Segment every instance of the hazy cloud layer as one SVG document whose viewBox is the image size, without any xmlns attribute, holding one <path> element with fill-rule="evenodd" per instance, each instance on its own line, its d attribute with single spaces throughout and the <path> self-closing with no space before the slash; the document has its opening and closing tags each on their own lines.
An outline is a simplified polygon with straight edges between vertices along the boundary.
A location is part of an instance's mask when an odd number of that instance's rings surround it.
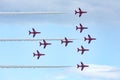
<svg viewBox="0 0 120 80">
<path fill-rule="evenodd" d="M 90 78 L 90 80 L 95 80 L 93 79 L 97 80 L 101 79 L 99 80 L 120 80 L 120 68 L 106 65 L 96 65 L 90 64 L 90 67 L 85 69 L 83 70 L 85 71 L 80 71 L 80 69 L 77 69 L 73 68 L 68 70 L 71 72 L 72 74 L 72 72 L 80 75 L 83 76 Z"/>
<path fill-rule="evenodd" d="M 11 11 L 21 12 L 26 11 L 24 12 L 29 11 L 34 12 L 39 11 L 43 12 L 48 11 L 55 11 L 68 13 L 69 14 L 53 15 L 0 15 L 0 22 L 37 22 L 41 23 L 45 22 L 63 23 L 71 23 L 75 21 L 75 18 L 77 22 L 78 20 L 76 19 L 79 19 L 77 15 L 76 17 L 74 14 L 74 10 L 80 7 L 84 10 L 88 11 L 88 14 L 86 15 L 84 15 L 80 18 L 84 18 L 82 20 L 87 23 L 89 22 L 96 23 L 106 24 L 107 23 L 119 24 L 120 19 L 119 18 L 120 10 L 119 3 L 120 1 L 118 0 L 112 0 L 106 1 L 108 0 L 102 1 L 93 1 L 75 0 L 76 1 L 70 0 L 72 1 L 64 0 L 49 0 L 45 1 L 37 0 L 30 1 L 26 0 L 1 0 L 0 3 L 0 9 L 1 13 L 2 11 L 6 12 Z M 87 22 L 86 20 L 87 18 Z"/>
</svg>

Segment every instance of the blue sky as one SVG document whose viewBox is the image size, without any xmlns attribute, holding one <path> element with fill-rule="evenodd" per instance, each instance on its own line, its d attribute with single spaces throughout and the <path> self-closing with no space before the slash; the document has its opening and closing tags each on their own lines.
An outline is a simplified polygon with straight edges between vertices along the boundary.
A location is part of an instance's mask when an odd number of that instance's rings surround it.
<svg viewBox="0 0 120 80">
<path fill-rule="evenodd" d="M 45 39 L 58 38 L 62 39 L 65 37 L 75 39 L 73 43 L 69 44 L 66 48 L 64 45 L 61 45 L 60 41 L 47 41 L 52 43 L 52 46 L 47 46 L 46 50 L 39 46 L 39 41 L 29 42 L 0 42 L 0 49 L 1 53 L 0 60 L 0 65 L 28 65 L 51 66 L 58 65 L 63 66 L 75 66 L 71 68 L 53 69 L 0 69 L 0 79 L 3 80 L 23 80 L 27 79 L 32 80 L 38 79 L 49 80 L 78 80 L 82 79 L 87 80 L 120 80 L 120 64 L 119 59 L 120 61 L 120 56 L 119 52 L 120 48 L 119 44 L 120 38 L 119 36 L 120 32 L 119 21 L 120 21 L 119 17 L 120 11 L 119 0 L 108 0 L 100 1 L 74 0 L 76 1 L 70 0 L 46 0 L 48 1 L 34 0 L 29 1 L 27 0 L 1 0 L 0 3 L 0 12 L 62 12 L 66 14 L 47 14 L 33 15 L 35 14 L 29 15 L 0 15 L 0 39 L 33 39 L 31 38 L 33 37 L 28 35 L 28 31 L 32 29 L 33 28 L 37 29 L 36 30 L 41 32 L 41 34 L 36 36 L 35 39 Z M 80 61 L 82 61 L 86 64 L 90 64 L 90 67 L 85 69 L 86 70 L 82 72 L 78 69 L 76 69 L 76 64 L 80 63 Z M 84 10 L 89 12 L 86 14 L 82 15 L 81 19 L 78 16 L 74 15 L 74 10 L 79 8 L 79 7 Z M 83 55 L 80 55 L 80 53 L 77 53 L 76 49 L 82 45 L 85 47 L 90 49 L 90 51 Z M 82 23 L 83 25 L 88 27 L 88 30 L 84 30 L 83 33 L 79 33 L 79 32 L 75 30 L 75 26 L 80 24 L 78 23 Z M 92 42 L 90 43 L 92 44 L 87 44 L 87 42 L 84 42 L 83 37 L 87 37 L 88 33 L 92 36 L 97 38 L 97 40 Z M 32 56 L 34 51 L 35 53 L 38 49 L 41 53 L 45 53 L 46 55 L 38 60 Z"/>
</svg>

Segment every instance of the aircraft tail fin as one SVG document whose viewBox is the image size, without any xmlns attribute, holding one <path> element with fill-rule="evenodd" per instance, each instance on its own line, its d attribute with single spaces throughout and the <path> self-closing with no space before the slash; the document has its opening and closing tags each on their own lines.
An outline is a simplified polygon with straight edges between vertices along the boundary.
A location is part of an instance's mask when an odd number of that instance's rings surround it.
<svg viewBox="0 0 120 80">
<path fill-rule="evenodd" d="M 29 35 L 33 32 L 29 31 Z"/>
<path fill-rule="evenodd" d="M 76 30 L 78 30 L 78 26 L 76 26 Z"/>
<path fill-rule="evenodd" d="M 76 16 L 77 12 L 75 9 L 75 14 Z"/>
<path fill-rule="evenodd" d="M 61 40 L 61 44 L 63 44 L 63 40 Z"/>
<path fill-rule="evenodd" d="M 80 67 L 78 63 L 77 66 L 78 69 Z"/>
<path fill-rule="evenodd" d="M 33 53 L 33 58 L 35 55 L 35 53 Z"/>
<path fill-rule="evenodd" d="M 84 37 L 84 41 L 88 40 L 86 39 L 88 38 Z"/>
</svg>

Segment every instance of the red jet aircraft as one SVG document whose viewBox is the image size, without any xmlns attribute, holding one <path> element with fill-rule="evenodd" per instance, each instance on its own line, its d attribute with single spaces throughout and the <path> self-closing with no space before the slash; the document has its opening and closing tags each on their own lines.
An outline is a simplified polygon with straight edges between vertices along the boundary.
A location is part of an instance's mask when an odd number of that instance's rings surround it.
<svg viewBox="0 0 120 80">
<path fill-rule="evenodd" d="M 90 67 L 88 65 L 84 65 L 82 61 L 81 64 L 82 65 L 77 64 L 77 68 L 81 67 L 81 70 L 82 72 L 85 67 Z"/>
<path fill-rule="evenodd" d="M 51 45 L 51 43 L 47 43 L 44 39 L 42 44 L 40 41 L 40 46 L 43 45 L 44 47 L 45 49 L 47 45 Z"/>
<path fill-rule="evenodd" d="M 61 40 L 61 44 L 65 43 L 65 47 L 66 45 L 67 47 L 68 43 L 72 43 L 73 41 L 68 40 L 65 36 L 65 39 L 63 40 Z"/>
<path fill-rule="evenodd" d="M 79 11 L 75 10 L 75 16 L 78 12 L 79 16 L 80 18 L 83 13 L 88 13 L 86 11 L 82 11 L 79 7 Z"/>
<path fill-rule="evenodd" d="M 88 40 L 88 45 L 91 41 L 92 40 L 96 40 L 96 38 L 91 38 L 91 37 L 88 33 L 88 38 L 84 37 L 84 41 Z"/>
<path fill-rule="evenodd" d="M 37 60 L 38 58 L 39 60 L 40 56 L 44 56 L 46 54 L 41 54 L 37 49 L 37 54 L 33 53 L 33 57 L 37 56 Z"/>
<path fill-rule="evenodd" d="M 83 30 L 84 29 L 88 29 L 88 27 L 83 27 L 82 23 L 81 25 L 80 23 L 80 27 L 76 26 L 76 30 L 80 29 L 80 34 Z"/>
<path fill-rule="evenodd" d="M 81 48 L 82 49 L 77 48 L 77 52 L 81 51 L 82 56 L 84 53 L 84 51 L 89 51 L 89 49 L 85 49 L 82 45 Z"/>
<path fill-rule="evenodd" d="M 36 34 L 40 34 L 42 32 L 38 32 L 33 28 L 32 27 L 33 32 L 29 31 L 29 35 L 32 34 L 33 34 L 33 38 L 34 38 Z"/>
</svg>

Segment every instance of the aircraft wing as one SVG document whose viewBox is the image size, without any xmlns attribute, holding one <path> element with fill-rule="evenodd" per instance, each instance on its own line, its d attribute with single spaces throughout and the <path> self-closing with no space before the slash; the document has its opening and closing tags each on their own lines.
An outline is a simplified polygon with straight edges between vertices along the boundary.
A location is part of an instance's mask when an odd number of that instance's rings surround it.
<svg viewBox="0 0 120 80">
<path fill-rule="evenodd" d="M 33 34 L 33 37 L 35 37 L 35 34 Z"/>
<path fill-rule="evenodd" d="M 83 48 L 85 47 L 81 46 L 82 49 L 85 49 Z"/>
<path fill-rule="evenodd" d="M 89 39 L 88 44 L 90 44 L 91 40 L 90 41 Z"/>
<path fill-rule="evenodd" d="M 82 24 L 79 25 L 82 27 Z"/>
<path fill-rule="evenodd" d="M 80 12 L 79 17 L 81 17 L 81 13 Z"/>
<path fill-rule="evenodd" d="M 47 43 L 45 42 L 47 41 L 43 40 L 44 43 Z"/>
<path fill-rule="evenodd" d="M 81 67 L 81 71 L 83 71 L 84 67 Z"/>
<path fill-rule="evenodd" d="M 84 53 L 83 49 L 81 54 L 83 55 Z"/>
<path fill-rule="evenodd" d="M 39 53 L 39 51 L 37 50 L 38 55 Z"/>
<path fill-rule="evenodd" d="M 82 67 L 84 65 L 82 61 L 81 63 Z"/>
<path fill-rule="evenodd" d="M 35 32 L 35 30 L 36 29 L 32 28 L 33 32 Z"/>
<path fill-rule="evenodd" d="M 69 44 L 66 42 L 65 45 L 66 46 Z"/>
<path fill-rule="evenodd" d="M 80 34 L 83 30 L 84 29 L 80 29 Z"/>
<path fill-rule="evenodd" d="M 41 57 L 39 56 L 36 58 L 39 59 Z"/>
<path fill-rule="evenodd" d="M 91 37 L 88 33 L 88 38 L 92 38 Z"/>
<path fill-rule="evenodd" d="M 67 46 L 68 45 L 67 41 L 69 40 L 65 37 L 65 43 L 66 41 L 65 46 Z"/>
<path fill-rule="evenodd" d="M 79 8 L 80 13 L 81 12 L 81 8 Z"/>
<path fill-rule="evenodd" d="M 44 48 L 46 48 L 46 45 L 44 45 Z"/>
<path fill-rule="evenodd" d="M 65 37 L 66 42 L 67 40 L 67 38 Z"/>
</svg>

